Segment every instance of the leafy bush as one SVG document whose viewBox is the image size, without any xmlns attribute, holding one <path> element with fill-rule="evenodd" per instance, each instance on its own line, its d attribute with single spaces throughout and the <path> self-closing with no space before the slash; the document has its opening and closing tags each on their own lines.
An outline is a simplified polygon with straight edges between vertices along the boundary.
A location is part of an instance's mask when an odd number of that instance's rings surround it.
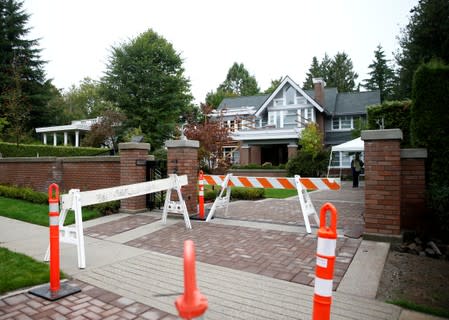
<svg viewBox="0 0 449 320">
<path fill-rule="evenodd" d="M 118 200 L 116 201 L 112 201 L 104 203 L 97 204 L 87 207 L 89 208 L 100 213 L 102 215 L 108 215 L 119 212 L 120 206 L 120 201 Z"/>
<path fill-rule="evenodd" d="M 261 165 L 252 163 L 251 164 L 243 165 L 233 165 L 232 164 L 231 169 L 285 169 L 286 165 L 284 164 L 280 164 L 277 166 L 273 165 L 269 162 L 265 162 L 265 163 Z"/>
<path fill-rule="evenodd" d="M 409 99 L 404 101 L 388 101 L 378 105 L 369 106 L 367 110 L 368 122 L 368 129 L 373 130 L 379 129 L 383 120 L 384 129 L 400 128 L 403 134 L 403 139 L 401 143 L 404 146 L 411 146 L 410 131 L 410 123 L 411 105 L 412 103 Z"/>
<path fill-rule="evenodd" d="M 8 198 L 19 199 L 25 200 L 33 203 L 44 204 L 48 203 L 48 195 L 45 193 L 35 191 L 30 188 L 24 188 L 13 186 L 0 185 L 0 195 Z"/>
<path fill-rule="evenodd" d="M 38 145 L 26 145 L 22 144 L 18 145 L 13 143 L 0 142 L 0 152 L 3 157 L 38 157 L 36 156 L 44 157 L 48 156 L 61 157 L 82 156 L 86 156 L 109 155 L 109 149 L 99 148 L 88 148 L 76 147 L 60 146 Z"/>
<path fill-rule="evenodd" d="M 312 154 L 300 151 L 295 158 L 289 160 L 286 166 L 288 176 L 299 175 L 305 177 L 317 177 L 321 176 L 326 175 L 329 158 L 329 154 L 327 151 L 323 151 L 319 152 L 315 158 L 312 155 Z"/>
<path fill-rule="evenodd" d="M 232 200 L 254 200 L 264 198 L 264 189 L 260 188 L 250 188 L 236 187 L 232 187 L 231 196 Z M 221 188 L 217 186 L 213 190 L 210 188 L 206 188 L 204 193 L 205 201 L 214 201 L 220 193 Z"/>
<path fill-rule="evenodd" d="M 264 189 L 262 188 L 244 188 L 234 187 L 232 188 L 231 197 L 232 199 L 249 200 L 253 200 L 260 199 L 264 198 Z"/>
</svg>

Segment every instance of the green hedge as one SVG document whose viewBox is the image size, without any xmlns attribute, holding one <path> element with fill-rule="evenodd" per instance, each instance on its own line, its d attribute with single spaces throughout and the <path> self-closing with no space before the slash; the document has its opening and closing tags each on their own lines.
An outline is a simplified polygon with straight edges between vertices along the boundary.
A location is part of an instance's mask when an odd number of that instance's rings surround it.
<svg viewBox="0 0 449 320">
<path fill-rule="evenodd" d="M 264 198 L 264 189 L 260 188 L 248 188 L 232 187 L 231 196 L 232 200 L 255 200 Z M 213 190 L 209 187 L 205 187 L 205 194 L 204 192 L 205 201 L 214 201 L 219 194 L 221 188 L 216 186 Z"/>
<path fill-rule="evenodd" d="M 48 156 L 61 157 L 86 156 L 109 155 L 110 152 L 109 149 L 100 148 L 76 147 L 60 146 L 38 145 L 28 145 L 22 144 L 18 145 L 13 143 L 0 142 L 0 152 L 3 157 L 38 157 L 36 156 L 44 157 Z"/>
<path fill-rule="evenodd" d="M 18 187 L 14 186 L 0 185 L 0 195 L 8 198 L 19 199 L 39 204 L 44 204 L 48 203 L 48 193 L 39 192 L 35 191 L 30 188 L 26 188 Z"/>
<path fill-rule="evenodd" d="M 24 200 L 30 202 L 40 204 L 48 204 L 48 194 L 46 193 L 34 191 L 33 189 L 29 188 L 20 187 L 7 185 L 0 185 L 0 195 L 8 198 Z M 99 212 L 103 215 L 106 215 L 118 212 L 120 207 L 120 201 L 112 201 L 109 202 L 88 206 L 88 208 Z"/>
<path fill-rule="evenodd" d="M 289 160 L 286 167 L 287 171 L 287 175 L 291 177 L 295 175 L 298 175 L 306 177 L 317 177 L 322 176 L 326 174 L 329 160 L 329 152 L 325 151 L 321 151 L 314 159 L 311 154 L 299 151 L 296 157 Z"/>
<path fill-rule="evenodd" d="M 437 61 L 433 61 L 419 67 L 414 76 L 412 93 L 413 101 L 411 112 L 411 133 L 413 142 L 417 146 L 427 148 L 428 154 L 427 171 L 428 169 L 428 192 L 430 203 L 438 218 L 438 227 L 445 238 L 449 241 L 449 184 L 448 180 L 449 172 L 449 114 L 448 110 L 449 104 L 449 65 L 445 65 Z"/>
<path fill-rule="evenodd" d="M 410 123 L 411 105 L 412 103 L 409 99 L 404 101 L 388 101 L 378 105 L 369 106 L 367 110 L 368 124 L 368 129 L 373 130 L 379 130 L 379 124 L 383 118 L 384 129 L 389 129 L 398 128 L 402 130 L 403 135 L 402 146 L 411 146 L 410 131 Z"/>
<path fill-rule="evenodd" d="M 286 164 L 282 164 L 275 166 L 277 165 L 273 165 L 269 162 L 267 162 L 261 165 L 252 163 L 247 165 L 233 165 L 232 164 L 231 169 L 274 169 L 284 169 L 286 168 Z"/>
</svg>

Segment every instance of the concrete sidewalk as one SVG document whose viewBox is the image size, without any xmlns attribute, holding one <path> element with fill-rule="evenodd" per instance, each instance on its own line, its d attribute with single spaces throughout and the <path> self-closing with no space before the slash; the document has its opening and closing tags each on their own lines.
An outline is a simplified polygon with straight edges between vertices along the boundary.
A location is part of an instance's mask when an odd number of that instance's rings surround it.
<svg viewBox="0 0 449 320">
<path fill-rule="evenodd" d="M 61 268 L 89 290 L 83 290 L 81 298 L 73 298 L 72 304 L 78 301 L 86 302 L 86 298 L 93 289 L 120 296 L 117 301 L 127 302 L 120 307 L 118 302 L 111 306 L 116 312 L 128 312 L 128 317 L 132 319 L 130 311 L 140 310 L 133 318 L 150 319 L 168 319 L 177 313 L 174 307 L 174 299 L 183 292 L 183 261 L 181 257 L 159 253 L 151 250 L 137 248 L 124 244 L 145 235 L 156 234 L 172 225 L 176 225 L 181 220 L 171 218 L 166 226 L 162 225 L 160 220 L 154 221 L 117 234 L 106 236 L 102 239 L 86 236 L 86 253 L 87 269 L 77 270 L 76 251 L 74 246 L 61 245 Z M 197 276 L 199 289 L 209 299 L 208 319 L 311 319 L 313 287 L 248 272 L 241 271 L 197 261 Z M 351 292 L 351 286 L 360 287 L 356 268 L 351 271 L 351 266 L 342 281 L 345 289 L 335 291 L 332 309 L 332 319 L 401 319 L 401 308 L 357 295 Z M 48 229 L 14 220 L 0 217 L 0 240 L 1 246 L 29 255 L 41 261 L 47 247 Z M 98 230 L 128 216 L 125 213 L 96 219 L 85 223 L 85 230 Z M 25 299 L 9 297 L 1 299 L 0 310 L 8 306 L 8 301 L 27 303 Z M 76 314 L 76 304 L 64 315 L 68 318 Z M 214 219 L 214 224 L 229 223 L 229 220 Z M 252 222 L 252 229 L 264 227 Z M 290 233 L 293 226 L 285 226 Z M 107 303 L 100 299 L 97 304 Z M 4 316 L 0 314 L 0 319 L 9 318 Z M 272 225 L 276 228 L 283 228 L 278 225 Z M 105 315 L 108 310 L 102 309 Z M 82 308 L 89 308 L 88 304 Z"/>
</svg>

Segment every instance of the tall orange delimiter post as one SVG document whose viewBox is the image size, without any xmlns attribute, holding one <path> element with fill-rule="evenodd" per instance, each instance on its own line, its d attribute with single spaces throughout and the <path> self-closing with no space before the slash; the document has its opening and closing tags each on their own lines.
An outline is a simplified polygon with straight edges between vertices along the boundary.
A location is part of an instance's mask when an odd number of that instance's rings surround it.
<svg viewBox="0 0 449 320">
<path fill-rule="evenodd" d="M 200 170 L 199 173 L 198 183 L 199 189 L 199 217 L 202 221 L 203 220 L 205 219 L 204 214 L 205 214 L 204 201 L 204 175 L 202 170 Z"/>
<path fill-rule="evenodd" d="M 60 264 L 59 232 L 59 186 L 54 183 L 49 186 L 48 192 L 49 204 L 49 218 L 50 240 L 50 291 L 56 291 L 60 289 L 60 272 L 59 268 Z"/>
<path fill-rule="evenodd" d="M 333 277 L 334 269 L 337 232 L 337 210 L 331 203 L 325 203 L 320 210 L 320 227 L 318 231 L 318 239 L 316 259 L 316 272 L 313 305 L 313 320 L 329 320 L 332 300 Z M 330 227 L 326 225 L 326 215 L 327 211 L 330 211 L 331 219 Z"/>
</svg>

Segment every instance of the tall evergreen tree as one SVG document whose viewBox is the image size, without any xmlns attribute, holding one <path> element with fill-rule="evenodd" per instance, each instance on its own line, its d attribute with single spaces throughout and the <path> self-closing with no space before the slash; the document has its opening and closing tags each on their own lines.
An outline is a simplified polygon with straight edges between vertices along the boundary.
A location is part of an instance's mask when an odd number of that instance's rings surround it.
<svg viewBox="0 0 449 320">
<path fill-rule="evenodd" d="M 254 95 L 260 93 L 260 90 L 257 83 L 255 77 L 250 75 L 243 64 L 239 64 L 235 62 L 229 70 L 225 81 L 221 84 L 217 90 L 221 90 L 225 92 L 239 96 L 247 96 Z"/>
<path fill-rule="evenodd" d="M 328 87 L 336 87 L 339 92 L 349 92 L 354 91 L 356 85 L 354 81 L 358 78 L 358 74 L 353 71 L 353 66 L 352 61 L 349 57 L 345 52 L 340 52 L 335 55 L 330 64 L 326 81 Z"/>
<path fill-rule="evenodd" d="M 380 90 L 381 102 L 392 98 L 394 86 L 395 86 L 395 74 L 393 69 L 388 64 L 389 61 L 385 58 L 385 54 L 383 50 L 381 45 L 379 44 L 374 52 L 374 60 L 368 67 L 372 70 L 369 72 L 370 78 L 368 79 L 364 79 L 363 87 L 369 90 Z"/>
<path fill-rule="evenodd" d="M 29 40 L 25 38 L 29 31 L 26 25 L 30 16 L 22 10 L 23 3 L 15 0 L 0 0 L 0 117 L 5 117 L 10 124 L 15 123 L 22 123 L 23 131 L 28 131 L 37 126 L 46 124 L 45 119 L 49 111 L 47 107 L 47 103 L 52 96 L 51 83 L 45 80 L 45 75 L 43 67 L 45 63 L 40 57 L 40 50 L 38 47 L 38 40 Z M 15 107 L 28 111 L 27 118 L 20 121 L 11 118 L 15 113 L 10 109 Z M 8 104 L 8 114 L 6 114 L 5 104 Z"/>
<path fill-rule="evenodd" d="M 313 56 L 312 64 L 306 76 L 306 80 L 303 84 L 303 89 L 313 89 L 313 78 L 321 77 L 325 81 L 328 87 L 337 87 L 339 92 L 349 92 L 355 90 L 355 81 L 358 76 L 353 70 L 353 66 L 352 61 L 347 54 L 343 52 L 344 53 L 338 53 L 331 59 L 326 52 L 325 56 L 319 64 L 317 58 Z"/>
<path fill-rule="evenodd" d="M 306 74 L 306 79 L 303 84 L 303 89 L 307 90 L 309 89 L 313 89 L 313 78 L 322 77 L 322 79 L 325 75 L 323 72 L 322 66 L 321 65 L 318 61 L 317 57 L 315 55 L 312 59 L 312 63 L 310 67 L 308 72 Z"/>
<path fill-rule="evenodd" d="M 411 98 L 412 81 L 414 73 L 420 64 L 429 62 L 433 58 L 441 59 L 444 63 L 449 63 L 449 1 L 445 0 L 420 0 L 416 6 L 411 11 L 411 16 L 408 24 L 402 32 L 399 42 L 402 50 L 396 56 L 396 60 L 399 67 L 399 72 L 400 88 L 399 94 L 401 98 Z"/>
</svg>

